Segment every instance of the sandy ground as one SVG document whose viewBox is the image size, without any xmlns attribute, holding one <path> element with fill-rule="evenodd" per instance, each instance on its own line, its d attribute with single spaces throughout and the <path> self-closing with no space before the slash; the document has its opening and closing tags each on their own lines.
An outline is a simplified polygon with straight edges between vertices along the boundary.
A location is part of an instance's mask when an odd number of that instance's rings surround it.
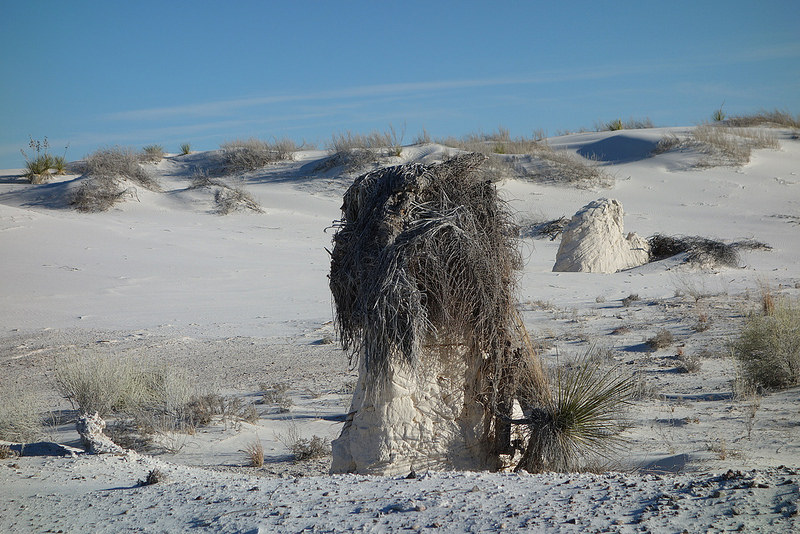
<svg viewBox="0 0 800 534">
<path fill-rule="evenodd" d="M 2 385 L 36 393 L 37 402 L 53 414 L 42 441 L 79 447 L 72 408 L 56 391 L 52 375 L 61 358 L 74 355 L 129 359 L 143 365 L 166 364 L 187 373 L 198 385 L 257 404 L 258 421 L 215 421 L 192 436 L 172 436 L 172 452 L 94 456 L 44 445 L 28 446 L 23 457 L 0 460 L 0 531 L 17 532 L 143 532 L 458 531 L 692 532 L 703 531 L 789 532 L 798 527 L 800 448 L 800 388 L 761 395 L 743 395 L 734 387 L 737 371 L 728 349 L 749 312 L 760 306 L 760 288 L 768 285 L 777 296 L 799 296 L 800 143 L 784 138 L 781 151 L 756 151 L 750 165 L 696 170 L 690 163 L 699 155 L 684 151 L 651 157 L 638 153 L 664 133 L 647 130 L 616 140 L 611 132 L 555 139 L 551 143 L 579 152 L 603 148 L 616 182 L 612 189 L 594 190 L 506 181 L 500 187 L 522 220 L 569 216 L 590 200 L 604 196 L 621 199 L 626 211 L 626 228 L 645 236 L 657 233 L 699 235 L 727 240 L 753 238 L 772 245 L 772 251 L 744 251 L 740 268 L 696 269 L 673 258 L 614 275 L 550 272 L 559 241 L 523 239 L 526 268 L 520 281 L 520 312 L 547 365 L 559 365 L 590 353 L 599 365 L 635 373 L 641 383 L 640 396 L 627 411 L 626 448 L 597 474 L 417 473 L 417 478 L 326 475 L 330 458 L 295 463 L 286 443 L 289 433 L 335 439 L 346 413 L 355 372 L 334 340 L 325 251 L 348 178 L 333 171 L 315 174 L 313 163 L 325 155 L 314 151 L 242 178 L 267 213 L 213 216 L 210 195 L 186 189 L 187 179 L 208 154 L 168 158 L 152 169 L 166 185 L 164 194 L 145 193 L 105 214 L 83 215 L 68 209 L 62 198 L 80 177 L 33 188 L 7 174 L 0 182 L 0 245 L 6 258 L 0 274 L 0 367 Z M 266 388 L 285 383 L 291 404 L 287 412 L 259 402 Z M 256 439 L 264 445 L 265 466 L 248 468 L 244 448 Z M 441 155 L 441 148 L 428 146 L 405 149 L 405 159 L 427 161 Z M 663 328 L 676 338 L 670 346 L 651 352 L 644 342 Z M 166 478 L 154 485 L 138 485 L 155 468 Z M 679 355 L 693 358 L 698 368 L 684 373 Z"/>
</svg>

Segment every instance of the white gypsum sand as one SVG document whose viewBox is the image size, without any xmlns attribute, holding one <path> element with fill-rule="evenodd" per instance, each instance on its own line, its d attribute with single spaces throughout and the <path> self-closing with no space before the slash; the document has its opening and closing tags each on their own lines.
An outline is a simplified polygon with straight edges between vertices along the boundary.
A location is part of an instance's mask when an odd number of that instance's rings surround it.
<svg viewBox="0 0 800 534">
<path fill-rule="evenodd" d="M 590 133 L 549 139 L 551 146 L 596 159 L 614 180 L 612 188 L 587 188 L 507 178 L 498 188 L 522 221 L 567 218 L 594 199 L 615 197 L 625 208 L 625 231 L 639 234 L 696 235 L 730 242 L 752 239 L 769 244 L 772 250 L 741 250 L 741 268 L 696 269 L 673 258 L 612 274 L 551 272 L 560 240 L 524 238 L 522 247 L 526 263 L 519 294 L 521 316 L 549 367 L 593 351 L 598 364 L 638 373 L 643 394 L 628 410 L 627 446 L 598 474 L 417 473 L 418 478 L 327 475 L 331 457 L 294 463 L 291 447 L 299 439 L 335 439 L 346 414 L 356 373 L 333 340 L 331 302 L 327 282 L 332 221 L 340 217 L 341 195 L 353 177 L 320 165 L 326 153 L 311 150 L 239 177 L 215 176 L 251 193 L 265 211 L 216 215 L 213 187 L 191 187 L 196 170 L 213 164 L 214 152 L 169 157 L 147 168 L 161 184 L 162 193 L 136 188 L 107 213 L 77 213 L 65 201 L 82 179 L 72 174 L 43 185 L 29 185 L 6 170 L 0 179 L 0 351 L 3 391 L 25 392 L 53 414 L 42 439 L 79 447 L 72 406 L 55 391 L 53 370 L 63 356 L 97 356 L 180 369 L 199 388 L 257 403 L 274 384 L 286 389 L 288 411 L 272 398 L 256 405 L 257 421 L 215 419 L 192 434 L 164 434 L 167 447 L 148 454 L 56 456 L 57 448 L 30 445 L 23 457 L 0 460 L 0 531 L 90 530 L 99 532 L 166 531 L 231 532 L 374 529 L 380 531 L 437 526 L 447 531 L 529 530 L 696 531 L 710 528 L 779 531 L 796 529 L 800 459 L 799 388 L 750 397 L 735 390 L 736 367 L 726 347 L 742 328 L 745 314 L 760 307 L 760 288 L 768 286 L 777 297 L 798 298 L 800 279 L 800 143 L 783 130 L 775 130 L 782 148 L 754 150 L 749 164 L 738 167 L 695 168 L 703 154 L 688 146 L 651 157 L 650 152 L 665 133 L 687 134 L 686 128 Z M 383 162 L 434 161 L 453 149 L 422 144 Z M 265 466 L 252 469 L 243 450 L 256 439 L 264 445 Z M 673 344 L 651 352 L 645 343 L 663 328 L 674 336 Z M 137 486 L 157 467 L 167 478 L 150 486 Z M 700 369 L 682 373 L 682 359 L 695 359 Z"/>
</svg>

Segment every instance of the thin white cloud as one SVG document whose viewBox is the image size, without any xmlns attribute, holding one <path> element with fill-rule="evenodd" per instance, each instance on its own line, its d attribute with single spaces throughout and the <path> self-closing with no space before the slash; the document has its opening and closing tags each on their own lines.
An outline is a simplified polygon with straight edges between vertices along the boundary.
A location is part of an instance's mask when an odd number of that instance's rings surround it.
<svg viewBox="0 0 800 534">
<path fill-rule="evenodd" d="M 328 91 L 291 95 L 273 95 L 216 101 L 189 105 L 173 106 L 116 112 L 105 115 L 104 119 L 117 121 L 142 120 L 156 120 L 168 118 L 213 116 L 226 115 L 236 110 L 279 103 L 353 99 L 379 97 L 391 95 L 411 95 L 416 93 L 511 85 L 538 84 L 614 77 L 627 72 L 639 72 L 641 68 L 621 69 L 617 67 L 575 71 L 557 71 L 544 73 L 534 76 L 416 82 L 360 86 Z M 648 66 L 645 70 L 651 70 L 653 66 Z"/>
</svg>

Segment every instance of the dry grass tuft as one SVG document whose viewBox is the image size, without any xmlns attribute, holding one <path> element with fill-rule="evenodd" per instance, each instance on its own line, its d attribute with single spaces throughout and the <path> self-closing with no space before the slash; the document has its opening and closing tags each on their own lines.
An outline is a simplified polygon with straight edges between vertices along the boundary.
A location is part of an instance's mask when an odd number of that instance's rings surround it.
<svg viewBox="0 0 800 534">
<path fill-rule="evenodd" d="M 257 437 L 252 442 L 247 445 L 244 451 L 249 461 L 249 465 L 253 467 L 262 467 L 264 464 L 264 452 L 263 445 Z"/>
</svg>

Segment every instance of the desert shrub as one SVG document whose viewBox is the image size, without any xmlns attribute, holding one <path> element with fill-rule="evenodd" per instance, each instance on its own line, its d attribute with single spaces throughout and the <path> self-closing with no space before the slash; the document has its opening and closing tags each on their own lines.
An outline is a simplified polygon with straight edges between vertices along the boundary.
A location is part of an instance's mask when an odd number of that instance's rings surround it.
<svg viewBox="0 0 800 534">
<path fill-rule="evenodd" d="M 190 143 L 184 143 L 180 145 L 181 156 L 182 155 L 186 155 L 190 154 L 191 150 L 191 147 Z"/>
<path fill-rule="evenodd" d="M 291 159 L 296 149 L 295 143 L 287 138 L 279 139 L 269 142 L 254 138 L 246 140 L 237 140 L 226 142 L 221 145 L 223 161 L 227 172 L 233 173 L 253 171 L 274 162 Z"/>
<path fill-rule="evenodd" d="M 622 123 L 621 119 L 616 119 L 605 124 L 605 128 L 604 129 L 611 131 L 618 131 L 623 129 L 624 127 L 623 123 Z"/>
<path fill-rule="evenodd" d="M 726 119 L 726 113 L 724 112 L 722 108 L 724 106 L 724 102 L 720 107 L 712 113 L 712 119 L 716 122 L 720 122 Z"/>
<path fill-rule="evenodd" d="M 630 294 L 630 295 L 626 297 L 621 300 L 623 307 L 629 307 L 632 303 L 640 300 L 638 294 Z"/>
<path fill-rule="evenodd" d="M 156 163 L 160 162 L 163 158 L 165 153 L 163 146 L 159 145 L 148 145 L 143 148 L 140 157 L 141 162 L 148 163 Z"/>
<path fill-rule="evenodd" d="M 295 461 L 305 461 L 324 457 L 330 454 L 330 445 L 328 439 L 315 435 L 311 439 L 301 438 L 296 441 L 291 448 L 291 451 L 294 456 Z"/>
<path fill-rule="evenodd" d="M 86 160 L 86 168 L 88 176 L 100 179 L 113 180 L 127 180 L 152 191 L 160 191 L 160 185 L 140 164 L 140 159 L 136 152 L 129 148 L 117 147 L 102 148 L 88 156 Z"/>
<path fill-rule="evenodd" d="M 165 481 L 167 478 L 163 472 L 157 468 L 152 468 L 148 473 L 148 474 L 144 480 L 139 480 L 138 483 L 139 486 L 144 486 L 153 485 Z"/>
<path fill-rule="evenodd" d="M 745 325 L 737 340 L 732 343 L 731 348 L 743 371 L 743 376 L 757 386 L 774 390 L 800 385 L 800 308 L 797 303 L 776 298 L 771 315 L 752 314 L 746 318 Z"/>
<path fill-rule="evenodd" d="M 96 412 L 101 416 L 105 416 L 116 410 L 131 406 L 145 391 L 139 387 L 131 360 L 120 360 L 103 357 L 91 357 L 69 356 L 59 360 L 56 364 L 54 378 L 57 389 L 72 405 L 74 409 L 91 414 Z"/>
<path fill-rule="evenodd" d="M 524 421 L 529 435 L 528 441 L 517 469 L 535 473 L 546 471 L 570 472 L 579 469 L 581 460 L 593 456 L 607 457 L 622 444 L 619 434 L 624 428 L 621 422 L 622 408 L 630 402 L 635 386 L 634 377 L 611 372 L 599 366 L 588 355 L 573 366 L 557 368 L 550 397 L 539 402 Z"/>
<path fill-rule="evenodd" d="M 31 391 L 5 384 L 0 390 L 0 429 L 0 439 L 8 441 L 27 443 L 40 437 L 43 433 L 43 425 L 41 415 L 43 405 L 36 395 Z"/>
<path fill-rule="evenodd" d="M 660 329 L 656 334 L 656 335 L 646 341 L 646 345 L 652 350 L 656 350 L 668 347 L 674 342 L 674 337 L 670 331 L 665 329 Z"/>
<path fill-rule="evenodd" d="M 0 444 L 0 460 L 12 458 L 17 458 L 20 454 L 10 446 L 6 444 Z"/>
</svg>

